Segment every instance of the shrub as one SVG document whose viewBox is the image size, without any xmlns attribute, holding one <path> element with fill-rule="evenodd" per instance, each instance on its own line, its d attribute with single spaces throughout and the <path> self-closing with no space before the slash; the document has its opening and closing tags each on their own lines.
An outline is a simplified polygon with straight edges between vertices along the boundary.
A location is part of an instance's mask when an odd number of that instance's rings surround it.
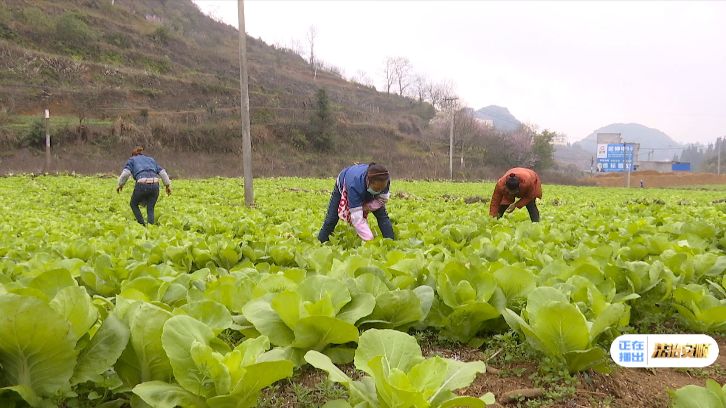
<svg viewBox="0 0 726 408">
<path fill-rule="evenodd" d="M 59 41 L 70 47 L 77 48 L 83 48 L 96 39 L 96 34 L 77 14 L 65 12 L 56 23 L 56 28 L 55 32 L 58 40 Z"/>
<path fill-rule="evenodd" d="M 40 148 L 44 146 L 45 142 L 45 124 L 43 119 L 37 119 L 32 122 L 28 129 L 20 141 L 21 147 L 27 147 Z"/>
<path fill-rule="evenodd" d="M 39 9 L 35 7 L 31 7 L 23 9 L 22 14 L 22 19 L 27 25 L 32 26 L 33 30 L 39 32 L 43 33 L 50 32 L 53 26 L 51 18 L 45 13 Z"/>
<path fill-rule="evenodd" d="M 171 30 L 165 26 L 158 26 L 150 36 L 152 40 L 156 43 L 160 45 L 167 45 L 172 36 Z"/>
<path fill-rule="evenodd" d="M 120 48 L 127 49 L 132 47 L 132 40 L 126 35 L 122 33 L 109 33 L 104 36 L 106 42 Z"/>
<path fill-rule="evenodd" d="M 142 57 L 142 61 L 144 65 L 145 69 L 153 73 L 162 74 L 169 73 L 171 70 L 171 60 L 167 55 L 162 58 Z"/>
<path fill-rule="evenodd" d="M 0 23 L 7 23 L 11 21 L 12 16 L 8 8 L 4 7 L 0 8 Z"/>
<path fill-rule="evenodd" d="M 4 39 L 11 40 L 16 38 L 17 34 L 7 25 L 4 22 L 0 21 L 0 39 Z"/>
</svg>

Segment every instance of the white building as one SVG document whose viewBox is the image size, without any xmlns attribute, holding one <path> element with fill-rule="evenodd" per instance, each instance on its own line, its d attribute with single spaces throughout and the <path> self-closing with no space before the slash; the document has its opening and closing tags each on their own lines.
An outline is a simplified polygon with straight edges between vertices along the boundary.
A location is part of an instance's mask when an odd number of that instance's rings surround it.
<svg viewBox="0 0 726 408">
<path fill-rule="evenodd" d="M 493 127 L 494 125 L 494 121 L 490 119 L 475 118 L 476 121 L 488 127 Z"/>
</svg>

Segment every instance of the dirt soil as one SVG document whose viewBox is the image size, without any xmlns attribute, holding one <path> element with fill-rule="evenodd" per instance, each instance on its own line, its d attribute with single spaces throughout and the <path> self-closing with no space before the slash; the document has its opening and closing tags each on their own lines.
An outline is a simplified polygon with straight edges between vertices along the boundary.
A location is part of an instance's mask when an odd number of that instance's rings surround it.
<svg viewBox="0 0 726 408">
<path fill-rule="evenodd" d="M 726 174 L 718 175 L 711 173 L 696 173 L 684 172 L 660 173 L 653 171 L 645 171 L 631 173 L 631 188 L 639 188 L 641 178 L 644 182 L 645 188 L 666 187 L 717 184 L 726 184 Z M 585 179 L 594 182 L 597 186 L 614 187 L 625 187 L 627 174 L 613 173 L 608 173 Z"/>
<path fill-rule="evenodd" d="M 704 386 L 707 379 L 711 378 L 722 384 L 726 383 L 726 353 L 721 352 L 716 362 L 711 366 L 704 369 L 630 369 L 617 367 L 611 374 L 602 374 L 591 372 L 577 374 L 576 396 L 551 403 L 546 407 L 585 408 L 603 407 L 624 408 L 665 408 L 669 406 L 668 389 L 676 389 L 690 384 Z M 492 391 L 499 402 L 505 393 L 518 389 L 536 388 L 530 376 L 537 372 L 537 363 L 533 361 L 515 363 L 494 367 L 489 363 L 488 368 L 495 368 L 496 374 L 488 373 L 478 376 L 476 380 L 466 391 L 466 395 L 479 395 Z M 463 356 L 462 360 L 476 360 L 476 353 L 480 353 L 479 359 L 485 356 L 478 350 L 456 350 Z M 716 337 L 720 350 L 726 350 L 726 337 Z M 525 406 L 523 402 L 518 403 L 501 404 L 505 407 Z M 445 356 L 446 350 L 436 352 Z M 446 357 L 457 358 L 453 355 Z"/>
</svg>

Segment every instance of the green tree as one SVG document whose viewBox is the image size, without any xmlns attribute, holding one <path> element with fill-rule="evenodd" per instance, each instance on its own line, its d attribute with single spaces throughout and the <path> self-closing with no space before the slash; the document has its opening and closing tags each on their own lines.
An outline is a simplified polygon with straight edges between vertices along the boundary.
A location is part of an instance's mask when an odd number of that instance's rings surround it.
<svg viewBox="0 0 726 408">
<path fill-rule="evenodd" d="M 45 143 L 45 124 L 43 119 L 37 119 L 32 122 L 23 136 L 20 142 L 21 147 L 42 148 Z"/>
<path fill-rule="evenodd" d="M 328 95 L 324 89 L 319 89 L 316 94 L 316 109 L 310 120 L 308 136 L 308 139 L 312 144 L 315 149 L 322 151 L 327 151 L 333 149 L 333 136 L 335 125 L 335 119 L 332 112 Z"/>
<path fill-rule="evenodd" d="M 556 133 L 546 129 L 541 132 L 534 135 L 532 143 L 532 152 L 534 156 L 534 168 L 539 171 L 551 168 L 554 164 L 554 149 L 553 140 L 556 135 Z"/>
</svg>

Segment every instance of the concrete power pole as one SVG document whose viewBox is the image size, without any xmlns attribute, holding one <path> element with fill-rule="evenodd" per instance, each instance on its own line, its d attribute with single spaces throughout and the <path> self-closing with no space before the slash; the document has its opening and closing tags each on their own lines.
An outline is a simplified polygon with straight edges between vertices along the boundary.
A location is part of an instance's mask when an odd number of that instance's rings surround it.
<svg viewBox="0 0 726 408">
<path fill-rule="evenodd" d="M 240 74 L 241 110 L 241 120 L 243 143 L 243 167 L 244 183 L 245 205 L 249 207 L 254 204 L 253 183 L 252 175 L 250 126 L 249 111 L 248 77 L 247 72 L 246 45 L 246 36 L 243 0 L 238 0 L 239 47 Z"/>
<path fill-rule="evenodd" d="M 627 172 L 626 181 L 626 187 L 630 189 L 631 172 L 631 170 L 633 159 L 632 153 L 630 157 L 630 162 L 628 162 L 628 153 L 627 146 L 631 144 L 629 143 L 623 142 L 623 160 L 625 168 Z"/>
<path fill-rule="evenodd" d="M 717 149 L 717 175 L 720 176 L 721 158 L 721 152 L 722 148 L 723 138 L 719 138 L 716 143 Z"/>
<path fill-rule="evenodd" d="M 449 155 L 449 177 L 452 181 L 453 179 L 453 150 L 454 142 L 453 138 L 454 130 L 454 113 L 452 109 L 451 116 L 450 126 Z"/>
<path fill-rule="evenodd" d="M 451 111 L 450 133 L 449 148 L 449 178 L 453 181 L 453 160 L 454 138 L 454 130 L 455 108 L 453 102 L 457 100 L 457 97 L 450 98 L 443 98 L 444 101 L 448 102 L 452 102 L 450 107 Z"/>
<path fill-rule="evenodd" d="M 51 147 L 51 143 L 49 127 L 49 120 L 50 118 L 49 109 L 45 109 L 44 115 L 45 123 L 45 172 L 48 173 L 50 172 L 51 164 L 51 153 L 50 149 Z"/>
</svg>

